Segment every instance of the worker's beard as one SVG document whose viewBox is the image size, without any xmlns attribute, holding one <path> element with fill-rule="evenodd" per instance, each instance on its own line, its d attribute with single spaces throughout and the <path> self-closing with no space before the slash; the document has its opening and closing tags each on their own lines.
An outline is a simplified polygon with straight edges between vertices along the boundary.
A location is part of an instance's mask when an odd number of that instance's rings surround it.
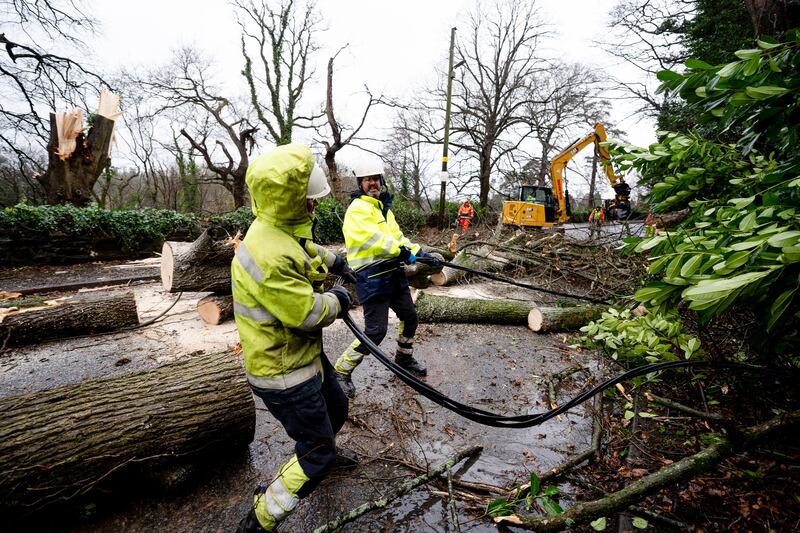
<svg viewBox="0 0 800 533">
<path fill-rule="evenodd" d="M 380 188 L 380 184 L 369 183 L 369 184 L 362 187 L 362 191 L 367 195 L 373 198 L 378 199 L 380 195 L 381 190 Z"/>
</svg>

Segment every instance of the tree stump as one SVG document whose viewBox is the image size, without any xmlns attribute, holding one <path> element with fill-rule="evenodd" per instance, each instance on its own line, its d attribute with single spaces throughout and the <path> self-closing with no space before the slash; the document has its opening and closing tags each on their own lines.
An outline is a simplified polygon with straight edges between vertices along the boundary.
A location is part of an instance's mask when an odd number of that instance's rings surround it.
<svg viewBox="0 0 800 533">
<path fill-rule="evenodd" d="M 134 292 L 128 291 L 118 294 L 87 297 L 78 300 L 65 302 L 44 308 L 38 308 L 5 315 L 0 318 L 0 345 L 15 346 L 35 343 L 58 338 L 113 331 L 139 324 Z"/>
<path fill-rule="evenodd" d="M 420 293 L 416 302 L 417 312 L 421 323 L 447 322 L 522 325 L 527 324 L 529 311 L 536 305 L 531 302 L 502 299 L 488 300 L 457 298 Z"/>
<path fill-rule="evenodd" d="M 194 357 L 149 371 L 111 378 L 93 380 L 25 395 L 0 399 L 0 516 L 17 516 L 84 495 L 101 486 L 107 489 L 123 479 L 174 463 L 219 454 L 220 450 L 246 446 L 254 438 L 255 424 L 254 400 L 237 357 L 231 352 Z"/>
<path fill-rule="evenodd" d="M 212 239 L 207 230 L 200 237 L 188 246 L 177 244 L 173 242 L 165 242 L 162 248 L 161 269 L 162 284 L 166 292 L 214 292 L 220 294 L 231 294 L 231 286 L 230 267 L 235 253 L 232 241 Z"/>
<path fill-rule="evenodd" d="M 231 295 L 223 295 L 213 294 L 200 299 L 197 304 L 197 311 L 201 318 L 206 324 L 213 325 L 218 325 L 233 318 L 233 299 Z"/>
<path fill-rule="evenodd" d="M 79 133 L 77 137 L 74 151 L 63 157 L 58 154 L 59 138 L 55 113 L 50 113 L 50 139 L 48 145 L 49 162 L 47 171 L 39 179 L 47 195 L 47 203 L 51 205 L 69 203 L 79 206 L 85 206 L 93 199 L 92 191 L 97 180 L 111 161 L 109 154 L 115 121 L 98 114 L 94 116 L 94 122 L 87 135 Z"/>
<path fill-rule="evenodd" d="M 576 330 L 594 320 L 598 319 L 606 308 L 603 306 L 580 306 L 576 307 L 556 308 L 546 308 L 538 307 L 531 309 L 527 319 L 528 327 L 533 331 L 541 333 Z"/>
</svg>

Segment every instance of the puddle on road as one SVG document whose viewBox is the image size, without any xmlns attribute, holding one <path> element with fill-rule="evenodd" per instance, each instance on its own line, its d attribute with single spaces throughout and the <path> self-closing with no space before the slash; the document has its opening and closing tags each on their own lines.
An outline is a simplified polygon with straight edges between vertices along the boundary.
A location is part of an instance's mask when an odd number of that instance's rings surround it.
<svg viewBox="0 0 800 533">
<path fill-rule="evenodd" d="M 362 464 L 352 472 L 336 472 L 298 507 L 297 511 L 281 528 L 282 533 L 308 531 L 365 502 L 382 497 L 388 489 L 416 475 L 407 465 L 436 466 L 456 451 L 478 444 L 484 448 L 478 459 L 466 469 L 459 465 L 454 469 L 460 479 L 501 486 L 525 482 L 532 470 L 543 472 L 587 448 L 592 437 L 588 403 L 542 425 L 526 429 L 490 428 L 464 419 L 413 392 L 373 358 L 368 356 L 353 376 L 359 394 L 351 404 L 349 420 L 339 437 L 339 444 L 358 451 Z M 450 324 L 422 324 L 417 334 L 416 355 L 428 365 L 427 383 L 459 401 L 500 414 L 528 414 L 547 410 L 545 377 L 578 363 L 597 373 L 598 359 L 594 353 L 567 348 L 563 335 L 538 335 L 521 326 Z M 293 452 L 293 443 L 257 400 L 257 437 L 245 452 L 229 452 L 216 463 L 197 467 L 193 479 L 176 494 L 129 497 L 121 504 L 99 504 L 93 519 L 67 527 L 72 531 L 231 531 L 247 511 L 253 487 L 268 480 Z M 4 395 L 27 392 L 102 375 L 131 372 L 161 364 L 198 350 L 221 351 L 238 341 L 233 321 L 218 327 L 204 326 L 194 310 L 200 295 L 186 294 L 162 323 L 131 333 L 54 343 L 16 351 L 0 363 Z M 416 489 L 384 510 L 372 512 L 344 527 L 341 531 L 446 531 L 448 527 L 447 498 L 432 492 L 442 489 L 429 485 Z M 162 311 L 170 299 L 155 284 L 136 288 L 142 321 Z M 465 297 L 528 296 L 503 286 L 476 283 L 436 292 Z M 352 340 L 351 332 L 339 321 L 325 331 L 325 350 L 333 361 Z M 458 506 L 462 531 L 497 531 L 488 519 L 476 519 L 475 508 L 461 501 Z M 590 377 L 581 371 L 563 382 L 558 394 L 558 402 L 573 396 Z M 394 353 L 396 319 L 391 316 L 389 334 L 381 345 L 388 354 Z M 114 366 L 122 353 L 131 361 L 122 367 Z M 354 315 L 361 324 L 361 312 L 355 309 Z"/>
</svg>

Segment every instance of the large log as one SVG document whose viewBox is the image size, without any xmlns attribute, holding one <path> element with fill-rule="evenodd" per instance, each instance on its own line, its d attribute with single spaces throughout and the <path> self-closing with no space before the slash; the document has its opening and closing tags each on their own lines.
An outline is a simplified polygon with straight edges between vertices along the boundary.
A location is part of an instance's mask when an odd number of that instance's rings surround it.
<svg viewBox="0 0 800 533">
<path fill-rule="evenodd" d="M 528 327 L 533 331 L 541 333 L 576 330 L 590 322 L 599 318 L 606 307 L 602 306 L 578 306 L 576 307 L 553 308 L 537 307 L 530 310 L 527 321 Z"/>
<path fill-rule="evenodd" d="M 230 352 L 194 357 L 149 371 L 118 377 L 93 380 L 25 395 L 0 399 L 0 517 L 12 517 L 31 512 L 57 502 L 65 502 L 101 487 L 106 490 L 119 483 L 168 466 L 176 461 L 182 463 L 219 453 L 224 449 L 246 446 L 254 438 L 255 412 L 253 397 L 236 356 Z"/>
<path fill-rule="evenodd" d="M 52 339 L 112 331 L 139 324 L 134 292 L 128 291 L 119 294 L 85 297 L 78 300 L 62 302 L 56 305 L 17 312 L 0 317 L 0 346 L 16 346 L 34 343 Z"/>
<path fill-rule="evenodd" d="M 502 299 L 488 300 L 457 298 L 420 293 L 416 301 L 417 311 L 421 323 L 443 322 L 503 324 L 511 324 L 522 325 L 527 324 L 529 311 L 536 305 L 532 302 Z"/>
<path fill-rule="evenodd" d="M 166 292 L 214 292 L 220 294 L 231 294 L 231 287 L 230 268 L 234 255 L 233 242 L 228 240 L 214 240 L 206 230 L 200 237 L 188 246 L 178 246 L 173 242 L 165 242 L 162 249 L 161 266 L 161 272 L 162 284 Z"/>
<path fill-rule="evenodd" d="M 197 304 L 197 311 L 201 318 L 206 324 L 213 325 L 218 325 L 233 318 L 233 297 L 230 295 L 221 295 L 213 294 L 200 299 Z"/>
</svg>

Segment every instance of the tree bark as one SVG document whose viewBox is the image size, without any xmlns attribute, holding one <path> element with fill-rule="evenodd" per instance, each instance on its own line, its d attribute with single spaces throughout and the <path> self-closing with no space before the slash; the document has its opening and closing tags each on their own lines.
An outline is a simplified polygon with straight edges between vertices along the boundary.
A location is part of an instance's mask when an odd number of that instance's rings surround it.
<svg viewBox="0 0 800 533">
<path fill-rule="evenodd" d="M 57 153 L 59 139 L 57 130 L 55 113 L 50 113 L 50 140 L 47 147 L 49 162 L 47 172 L 40 178 L 40 182 L 45 190 L 47 201 L 50 205 L 69 203 L 79 206 L 86 206 L 92 199 L 92 190 L 98 178 L 111 161 L 109 154 L 114 125 L 115 121 L 100 115 L 95 115 L 94 122 L 87 135 L 79 134 L 76 140 L 76 149 L 63 160 Z"/>
<path fill-rule="evenodd" d="M 64 302 L 58 305 L 5 315 L 0 323 L 0 346 L 16 346 L 35 343 L 52 339 L 111 331 L 133 326 L 139 323 L 134 293 L 130 291 L 124 293 Z"/>
<path fill-rule="evenodd" d="M 223 295 L 213 294 L 200 299 L 197 304 L 197 311 L 203 321 L 207 324 L 214 325 L 218 325 L 233 318 L 233 299 L 231 295 Z"/>
<path fill-rule="evenodd" d="M 220 294 L 231 294 L 230 264 L 234 256 L 234 246 L 228 241 L 214 241 L 206 230 L 201 236 L 188 247 L 177 246 L 172 242 L 165 242 L 162 249 L 161 270 L 162 284 L 166 292 L 214 292 Z"/>
<path fill-rule="evenodd" d="M 57 502 L 64 502 L 85 494 L 101 486 L 107 488 L 122 479 L 179 461 L 192 460 L 224 449 L 245 446 L 254 438 L 255 411 L 253 398 L 237 358 L 232 352 L 194 357 L 149 371 L 118 377 L 93 380 L 21 396 L 0 398 L 0 516 L 20 516 Z"/>
<path fill-rule="evenodd" d="M 436 268 L 424 263 L 417 262 L 412 265 L 405 265 L 405 274 L 410 286 L 419 289 L 428 288 L 431 284 L 429 276 L 440 273 L 442 271 L 442 267 Z"/>
<path fill-rule="evenodd" d="M 464 323 L 509 324 L 523 325 L 527 323 L 529 311 L 536 305 L 530 302 L 502 299 L 490 300 L 467 299 L 433 295 L 421 292 L 416 301 L 417 312 L 421 323 L 445 322 Z"/>
<path fill-rule="evenodd" d="M 453 284 L 469 275 L 467 272 L 450 267 L 444 267 L 441 272 L 433 275 L 430 278 L 432 283 L 437 286 L 445 286 Z M 454 258 L 452 263 L 472 268 L 478 268 L 478 266 L 466 252 L 462 250 Z"/>
<path fill-rule="evenodd" d="M 535 307 L 529 311 L 527 321 L 528 327 L 533 331 L 541 333 L 576 330 L 590 322 L 599 318 L 606 307 L 602 306 L 579 306 L 577 307 L 555 308 Z"/>
</svg>

